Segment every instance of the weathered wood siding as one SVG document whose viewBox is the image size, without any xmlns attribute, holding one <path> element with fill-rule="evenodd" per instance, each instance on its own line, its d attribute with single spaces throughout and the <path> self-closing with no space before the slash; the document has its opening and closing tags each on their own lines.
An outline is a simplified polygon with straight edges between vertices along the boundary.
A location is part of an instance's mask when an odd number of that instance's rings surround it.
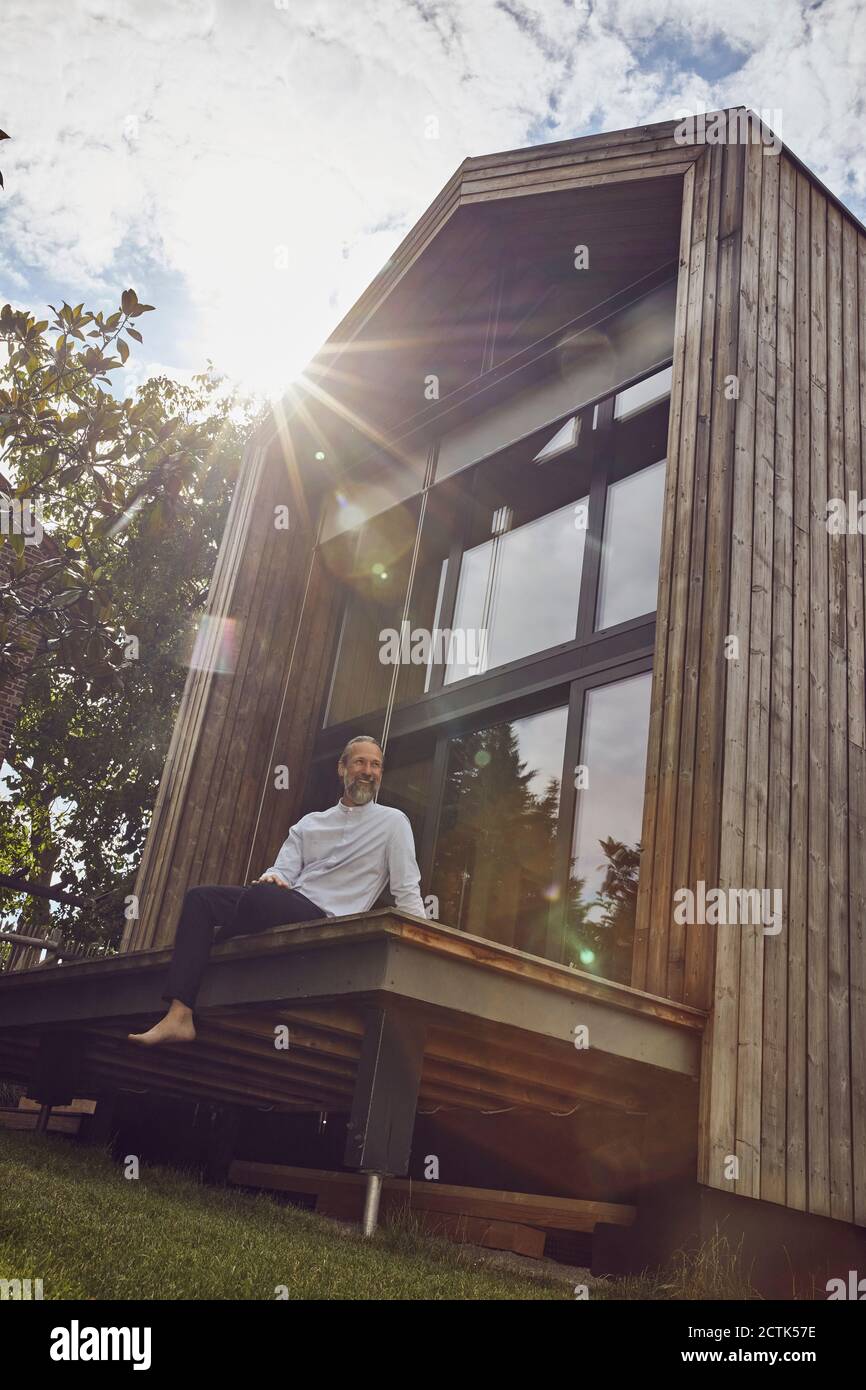
<svg viewBox="0 0 866 1390">
<path fill-rule="evenodd" d="M 140 916 L 130 922 L 123 944 L 128 951 L 172 942 L 184 893 L 193 884 L 247 882 L 270 864 L 300 803 L 314 732 L 311 725 L 325 673 L 335 608 L 333 580 L 318 562 L 312 565 L 316 518 L 309 518 L 291 462 L 276 442 L 267 452 L 254 447 L 248 452 L 233 500 L 216 567 L 208 608 L 208 643 L 201 669 L 190 670 L 175 727 L 135 888 Z M 275 507 L 289 506 L 289 529 L 276 524 Z M 288 787 L 278 785 L 275 767 L 288 768 Z M 216 669 L 233 652 L 233 671 Z"/>
<path fill-rule="evenodd" d="M 866 437 L 866 236 L 787 155 L 774 156 L 755 145 L 714 149 L 687 175 L 658 627 L 633 984 L 711 1010 L 704 1063 L 700 1178 L 711 1186 L 866 1225 L 866 834 L 866 698 L 864 694 L 864 563 L 862 535 L 829 533 L 827 500 L 864 495 L 862 438 Z M 782 891 L 782 932 L 766 935 L 761 925 L 695 926 L 675 923 L 673 893 L 702 881 L 709 887 Z M 739 654 L 728 660 L 724 638 L 737 638 Z M 736 399 L 725 390 L 735 376 Z"/>
<path fill-rule="evenodd" d="M 744 150 L 741 146 L 710 146 L 685 177 L 667 471 L 647 772 L 633 985 L 707 1009 L 712 997 L 714 943 L 711 931 L 689 929 L 673 921 L 673 894 L 677 887 L 717 882 L 725 689 L 724 637 L 730 631 L 728 608 L 736 405 L 726 384 L 737 373 L 738 286 L 740 275 Z"/>
</svg>

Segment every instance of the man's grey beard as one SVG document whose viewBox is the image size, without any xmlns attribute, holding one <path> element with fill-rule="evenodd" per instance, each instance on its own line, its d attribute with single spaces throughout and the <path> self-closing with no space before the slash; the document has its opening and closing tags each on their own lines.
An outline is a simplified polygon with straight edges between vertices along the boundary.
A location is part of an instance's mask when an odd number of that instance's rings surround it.
<svg viewBox="0 0 866 1390">
<path fill-rule="evenodd" d="M 347 797 L 357 805 L 367 804 L 375 797 L 375 786 L 370 782 L 366 783 L 358 779 L 351 781 L 346 777 L 344 784 Z"/>
</svg>

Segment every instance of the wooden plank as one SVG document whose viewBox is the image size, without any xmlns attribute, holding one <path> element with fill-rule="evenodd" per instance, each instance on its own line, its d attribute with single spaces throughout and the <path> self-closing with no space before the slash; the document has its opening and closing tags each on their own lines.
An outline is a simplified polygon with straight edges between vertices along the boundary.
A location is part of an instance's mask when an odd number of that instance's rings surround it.
<svg viewBox="0 0 866 1390">
<path fill-rule="evenodd" d="M 512 1220 L 564 1230 L 591 1231 L 599 1221 L 628 1227 L 634 1222 L 636 1210 L 633 1206 L 590 1200 L 475 1188 L 456 1185 L 386 1177 L 383 1183 L 383 1192 L 410 1195 L 412 1206 L 498 1220 Z M 315 1193 L 328 1185 L 356 1187 L 365 1183 L 364 1175 L 333 1172 L 235 1159 L 228 1170 L 228 1182 L 271 1190 Z"/>
<path fill-rule="evenodd" d="M 399 935 L 408 941 L 435 946 L 444 954 L 474 961 L 486 967 L 496 966 L 525 978 L 546 982 L 572 994 L 607 1002 L 625 1010 L 686 1027 L 689 1031 L 702 1032 L 705 1018 L 701 1011 L 687 1006 L 557 964 L 544 962 L 508 946 L 474 937 L 454 929 L 431 924 L 427 926 L 407 920 L 399 922 Z"/>
<path fill-rule="evenodd" d="M 668 674 L 667 654 L 679 460 L 679 449 L 689 287 L 689 263 L 692 240 L 692 222 L 695 188 L 695 166 L 685 174 L 680 245 L 680 261 L 675 316 L 673 361 L 664 503 L 660 549 L 659 581 L 641 841 L 642 850 L 638 889 L 632 971 L 632 985 L 640 990 L 648 987 L 650 938 L 655 929 L 654 898 L 656 823 L 659 793 L 663 721 Z"/>
<path fill-rule="evenodd" d="M 0 1108 L 0 1128 L 19 1131 L 35 1131 L 39 1115 L 15 1108 Z M 59 1107 L 50 1114 L 47 1128 L 48 1132 L 75 1135 L 79 1134 L 82 1118 L 82 1114 L 63 1111 Z"/>
<path fill-rule="evenodd" d="M 199 657 L 200 669 L 192 673 L 195 679 L 189 717 L 181 731 L 183 740 L 181 775 L 172 789 L 164 822 L 159 829 L 158 876 L 150 896 L 152 917 L 145 935 L 137 940 L 136 946 L 151 945 L 170 938 L 179 903 L 177 883 L 173 872 L 180 825 L 186 831 L 183 844 L 192 847 L 195 842 L 188 813 L 187 797 L 201 771 L 202 746 L 219 723 L 227 692 L 225 679 L 220 679 L 218 657 L 226 621 L 230 619 L 238 590 L 242 585 L 248 533 L 254 517 L 256 500 L 265 466 L 265 451 L 256 446 L 245 457 L 244 466 L 233 495 L 220 552 L 225 548 L 225 565 L 217 567 L 208 604 L 204 639 Z"/>
<path fill-rule="evenodd" d="M 689 565 L 694 487 L 694 453 L 699 389 L 710 186 L 710 160 L 706 157 L 696 164 L 683 353 L 683 377 L 678 409 L 679 436 L 675 444 L 678 458 L 672 520 L 671 572 L 665 665 L 665 685 L 660 745 L 653 874 L 652 929 L 649 942 L 647 979 L 649 987 L 660 994 L 668 994 L 668 963 L 670 950 L 674 890 L 687 885 L 674 881 L 674 866 L 681 724 L 685 674 L 684 670 L 689 588 Z M 685 954 L 682 939 L 678 943 L 681 960 Z"/>
<path fill-rule="evenodd" d="M 694 164 L 700 162 L 703 151 L 691 149 L 684 152 L 671 151 L 663 163 L 644 164 L 639 161 L 624 160 L 621 165 L 611 160 L 605 172 L 597 172 L 595 164 L 586 166 L 587 172 L 539 187 L 517 184 L 507 192 L 481 192 L 470 195 L 461 195 L 461 207 L 469 207 L 497 200 L 502 197 L 517 198 L 573 190 L 577 191 L 592 188 L 606 188 L 639 180 L 643 183 L 653 179 L 665 179 L 682 176 Z"/>
<path fill-rule="evenodd" d="M 326 1095 L 345 1098 L 352 1095 L 356 1067 L 331 1061 L 325 1070 L 313 1071 L 305 1058 L 301 1063 L 288 1053 L 278 1053 L 268 1059 L 250 1057 L 237 1048 L 222 1052 L 213 1046 L 200 1048 L 168 1047 L 136 1049 L 124 1039 L 94 1040 L 88 1046 L 85 1066 L 108 1070 L 118 1066 L 133 1066 L 140 1083 L 167 1079 L 199 1081 L 204 1085 L 224 1086 L 238 1093 L 270 1100 L 299 1095 L 308 1097 L 313 1106 Z M 138 1051 L 147 1054 L 138 1058 Z"/>
<path fill-rule="evenodd" d="M 827 535 L 829 554 L 829 757 L 828 996 L 828 1111 L 831 1215 L 847 1222 L 853 1218 L 852 1182 L 848 956 L 848 804 L 847 537 L 836 533 Z M 827 211 L 827 331 L 828 491 L 831 498 L 846 500 L 842 323 L 842 219 L 836 207 L 830 204 Z"/>
<path fill-rule="evenodd" d="M 480 194 L 506 196 L 514 192 L 540 192 L 570 187 L 590 168 L 593 175 L 636 169 L 642 171 L 656 163 L 675 164 L 690 164 L 702 158 L 704 151 L 698 146 L 674 146 L 670 140 L 660 139 L 640 145 L 625 145 L 603 157 L 596 151 L 580 153 L 554 160 L 518 162 L 504 170 L 478 172 L 465 170 L 461 190 L 461 200 L 471 200 Z"/>
<path fill-rule="evenodd" d="M 710 477 L 711 421 L 716 367 L 715 356 L 718 232 L 722 192 L 723 152 L 720 146 L 712 147 L 700 167 L 706 169 L 709 183 L 706 225 L 702 228 L 705 247 L 705 265 L 701 296 L 697 384 L 684 451 L 693 459 L 692 511 L 688 521 L 689 536 L 682 556 L 687 575 L 682 684 L 682 695 L 672 879 L 674 889 L 695 886 L 690 874 L 697 749 L 698 710 L 704 692 L 701 681 L 704 622 L 704 587 Z M 694 978 L 696 952 L 705 965 L 708 960 L 705 939 L 709 929 L 704 925 L 688 927 L 675 921 L 671 913 L 665 994 L 674 999 L 686 998 L 687 956 L 691 957 L 690 993 L 703 994 L 702 983 Z M 710 584 L 718 584 L 718 576 L 710 576 Z"/>
<path fill-rule="evenodd" d="M 761 155 L 760 147 L 749 146 L 745 153 L 743 217 L 739 293 L 737 378 L 739 395 L 736 402 L 728 632 L 738 642 L 738 656 L 728 661 L 725 724 L 725 757 L 722 790 L 719 885 L 724 890 L 743 886 L 745 804 L 746 798 L 754 476 L 754 431 L 757 370 L 757 349 Z M 717 929 L 713 1042 L 713 1071 L 710 1100 L 710 1168 L 712 1184 L 729 1191 L 728 1159 L 736 1153 L 742 1176 L 748 1184 L 751 1156 L 737 1151 L 737 1062 L 740 1037 L 739 1016 L 741 927 L 730 926 Z"/>
<path fill-rule="evenodd" d="M 474 1244 L 490 1249 L 509 1251 L 526 1257 L 539 1259 L 543 1257 L 546 1237 L 543 1231 L 513 1222 L 497 1221 L 447 1213 L 433 1213 L 413 1209 L 420 1229 L 430 1236 Z M 391 1204 L 386 1200 L 386 1214 Z"/>
<path fill-rule="evenodd" d="M 189 884 L 235 881 L 225 862 L 235 800 L 243 777 L 260 787 L 254 751 L 250 746 L 260 727 L 251 717 L 251 706 L 262 697 L 265 682 L 275 674 L 267 658 L 262 610 L 273 600 L 272 566 L 285 533 L 275 531 L 272 508 L 277 449 L 271 448 L 261 479 L 231 614 L 238 643 L 235 670 L 220 679 L 213 716 L 202 736 L 197 770 L 185 806 L 188 852 L 177 855 L 174 864 L 178 905 Z M 295 608 L 299 601 L 291 570 L 284 577 Z M 308 538 L 297 538 L 293 556 L 304 551 Z M 297 612 L 285 615 L 289 622 L 296 621 Z M 238 723 L 240 712 L 246 711 L 246 722 Z M 293 509 L 298 511 L 296 497 L 292 497 Z"/>
<path fill-rule="evenodd" d="M 788 918 L 787 1096 L 786 1103 L 787 1158 L 786 1187 L 788 1205 L 799 1210 L 807 1210 L 807 994 L 806 990 L 809 853 L 809 734 L 811 570 L 811 435 L 810 392 L 811 320 L 810 305 L 811 193 L 808 181 L 799 171 L 796 176 L 795 277 L 794 504 L 792 691 L 791 819 Z"/>
<path fill-rule="evenodd" d="M 751 565 L 751 595 L 748 648 L 748 678 L 742 887 L 761 890 L 766 887 L 767 807 L 769 768 L 769 721 L 772 630 L 774 450 L 776 375 L 776 316 L 778 237 L 779 159 L 766 158 L 758 146 L 759 158 L 755 160 L 756 198 L 760 198 L 760 224 L 756 283 L 757 309 L 756 320 L 749 319 L 749 333 L 755 333 L 754 362 L 755 378 L 754 397 L 747 397 L 754 416 L 753 477 Z M 761 1176 L 761 1100 L 764 927 L 759 923 L 743 923 L 737 929 L 740 935 L 740 987 L 737 1074 L 737 1153 L 741 1159 L 737 1194 L 759 1196 Z"/>
<path fill-rule="evenodd" d="M 386 1225 L 395 1217 L 399 1218 L 407 1211 L 411 1212 L 411 1226 L 429 1236 L 465 1243 L 469 1242 L 487 1248 L 512 1251 L 530 1258 L 543 1257 L 546 1236 L 543 1230 L 513 1222 L 499 1221 L 449 1212 L 430 1212 L 409 1203 L 403 1194 L 383 1192 L 380 1209 L 380 1224 Z M 363 1190 L 360 1183 L 350 1187 L 346 1184 L 323 1186 L 316 1194 L 316 1212 L 334 1219 L 360 1222 L 363 1210 Z"/>
<path fill-rule="evenodd" d="M 830 1216 L 829 1171 L 828 929 L 829 846 L 828 842 L 829 682 L 827 483 L 827 310 L 826 265 L 827 203 L 814 187 L 811 192 L 810 357 L 811 473 L 811 611 L 809 757 L 809 911 L 807 940 L 808 1144 L 809 1211 Z"/>
<path fill-rule="evenodd" d="M 842 308 L 844 488 L 858 498 L 863 498 L 861 462 L 858 295 L 858 241 L 866 246 L 866 238 L 859 238 L 851 222 L 842 221 Z M 862 536 L 857 530 L 848 532 L 846 559 L 847 590 L 846 595 L 848 673 L 848 739 L 857 749 L 866 750 L 866 704 L 861 697 L 866 683 L 866 665 L 864 661 L 864 573 Z M 858 888 L 857 895 L 853 895 L 853 885 L 857 884 L 858 857 L 852 850 L 850 861 L 852 880 L 852 917 L 857 915 L 854 903 L 860 901 Z M 856 779 L 849 775 L 849 789 L 853 797 L 856 790 Z"/>
<path fill-rule="evenodd" d="M 866 833 L 866 757 L 855 739 L 852 743 L 852 788 L 856 788 L 858 815 L 851 820 L 852 832 L 851 856 L 853 884 L 857 894 L 849 923 L 851 1017 L 850 1021 L 852 1104 L 853 1195 L 854 1220 L 860 1225 L 866 1225 L 866 913 L 864 909 L 866 865 Z M 859 394 L 852 359 L 850 377 L 846 376 L 846 399 L 859 395 L 860 499 L 866 498 L 866 237 L 857 236 L 857 278 Z M 849 287 L 854 286 L 853 251 L 849 239 L 846 243 Z M 853 343 L 855 318 L 849 303 L 846 319 L 846 342 L 849 326 Z M 853 702 L 855 710 L 862 707 L 862 681 Z M 862 734 L 861 726 L 855 724 L 856 739 Z M 853 610 L 859 613 L 859 594 Z"/>
<path fill-rule="evenodd" d="M 249 750 L 250 724 L 243 733 L 239 750 L 235 734 L 237 712 L 245 691 L 261 682 L 262 668 L 257 646 L 262 603 L 268 588 L 268 563 L 273 550 L 268 517 L 273 465 L 269 458 L 262 477 L 244 556 L 244 565 L 231 617 L 238 643 L 235 671 L 221 678 L 210 725 L 203 738 L 198 766 L 185 807 L 192 832 L 188 855 L 176 860 L 176 868 L 182 866 L 183 885 L 177 885 L 181 895 L 190 884 L 234 881 L 220 872 L 226 841 L 226 818 L 231 816 L 232 761 Z"/>
<path fill-rule="evenodd" d="M 96 1101 L 85 1098 L 76 1098 L 67 1106 L 54 1106 L 51 1114 L 94 1114 L 96 1107 Z M 41 1108 L 41 1102 L 22 1095 L 18 1102 L 18 1110 L 38 1113 Z"/>
<path fill-rule="evenodd" d="M 222 619 L 228 615 L 244 552 L 244 545 L 263 466 L 264 454 L 256 445 L 250 445 L 232 499 L 209 596 L 201 662 L 203 669 L 189 671 L 180 712 L 174 726 L 170 749 L 134 890 L 139 900 L 141 916 L 137 922 L 133 921 L 124 937 L 124 950 L 136 950 L 153 944 L 160 930 L 170 939 L 175 920 L 163 921 L 167 891 L 180 824 L 207 714 L 215 717 L 214 658 L 220 639 Z"/>
<path fill-rule="evenodd" d="M 519 147 L 514 149 L 469 157 L 462 167 L 466 177 L 487 169 L 496 170 L 535 155 L 542 164 L 550 159 L 559 159 L 566 155 L 577 155 L 584 151 L 609 152 L 633 145 L 651 144 L 658 139 L 667 139 L 671 146 L 675 148 L 674 133 L 680 122 L 672 121 L 640 125 L 611 132 L 602 132 L 548 143 L 542 146 Z"/>
<path fill-rule="evenodd" d="M 332 662 L 333 642 L 341 610 L 341 595 L 335 580 L 318 555 L 314 560 L 301 625 L 288 653 L 289 662 L 295 652 L 290 676 L 288 663 L 282 686 L 284 697 L 271 722 L 273 746 L 289 769 L 290 787 L 287 791 L 276 789 L 272 776 L 266 781 L 253 834 L 246 832 L 248 873 L 270 866 L 297 816 L 309 768 L 314 740 L 321 723 L 321 706 Z"/>
<path fill-rule="evenodd" d="M 766 881 L 771 892 L 782 892 L 783 926 L 779 935 L 765 937 L 763 949 L 764 981 L 761 1098 L 761 1198 L 779 1203 L 785 1203 L 786 1179 L 787 1017 L 787 956 L 789 936 L 789 904 L 788 881 L 791 796 L 794 460 L 794 306 L 796 181 L 793 167 L 788 160 L 779 160 L 778 264 L 766 271 L 777 278 L 776 316 L 772 602 L 772 636 Z"/>
<path fill-rule="evenodd" d="M 292 610 L 299 614 L 303 591 L 303 573 L 313 539 L 301 516 L 297 493 L 291 486 L 277 450 L 265 475 L 259 501 L 265 553 L 256 585 L 256 600 L 245 622 L 252 628 L 252 641 L 232 689 L 233 699 L 223 727 L 221 753 L 217 760 L 219 780 L 212 783 L 210 802 L 213 809 L 209 830 L 203 820 L 200 839 L 205 850 L 194 870 L 197 880 L 245 883 L 246 855 L 263 783 L 273 781 L 273 770 L 269 765 L 271 734 L 276 719 L 282 685 L 272 654 L 283 650 L 286 621 Z M 274 508 L 282 503 L 290 507 L 291 527 L 287 531 L 274 526 Z"/>
<path fill-rule="evenodd" d="M 692 834 L 691 882 L 717 883 L 719 870 L 720 802 L 724 757 L 724 715 L 728 663 L 725 657 L 725 638 L 728 633 L 728 600 L 730 577 L 731 521 L 736 405 L 729 388 L 737 368 L 740 245 L 744 152 L 740 147 L 718 147 L 724 173 L 717 236 L 720 241 L 713 303 L 715 330 L 713 349 L 714 376 L 710 428 L 710 479 L 704 569 L 699 715 L 696 736 L 696 763 Z M 716 931 L 710 926 L 687 940 L 685 1002 L 709 1009 L 713 993 Z M 710 1084 L 703 1085 L 703 1104 L 708 1105 Z M 708 1113 L 702 1126 L 702 1135 L 709 1133 Z M 711 1073 L 704 1069 L 705 1083 Z"/>
</svg>

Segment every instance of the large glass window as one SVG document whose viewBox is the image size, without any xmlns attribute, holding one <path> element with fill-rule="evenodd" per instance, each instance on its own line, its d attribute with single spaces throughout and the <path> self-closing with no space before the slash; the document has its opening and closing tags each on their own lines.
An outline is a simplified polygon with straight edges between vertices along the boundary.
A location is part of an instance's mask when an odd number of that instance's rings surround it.
<svg viewBox="0 0 866 1390">
<path fill-rule="evenodd" d="M 343 616 L 325 723 L 337 724 L 367 712 L 384 708 L 389 692 L 393 667 L 383 660 L 383 633 L 399 629 L 404 609 L 412 553 L 417 527 L 417 503 L 392 509 L 361 528 L 354 536 L 335 540 L 322 556 L 336 570 L 345 592 Z"/>
<path fill-rule="evenodd" d="M 589 500 L 585 497 L 513 530 L 505 530 L 463 555 L 452 630 L 463 635 L 464 652 L 455 652 L 444 675 L 447 684 L 574 639 L 584 550 L 585 526 L 574 524 L 584 516 Z"/>
<path fill-rule="evenodd" d="M 556 856 L 561 781 L 568 709 L 560 707 L 524 718 L 501 722 L 450 739 L 438 839 L 432 877 L 432 891 L 439 899 L 439 920 L 472 934 L 486 937 L 538 954 L 544 954 L 550 904 L 557 899 Z"/>
<path fill-rule="evenodd" d="M 352 536 L 339 536 L 339 578 L 346 602 L 307 804 L 340 795 L 332 767 L 346 739 L 362 731 L 386 740 L 385 769 L 378 800 L 404 810 L 412 823 L 424 895 L 436 898 L 439 922 L 624 983 L 630 981 L 664 493 L 670 374 L 654 370 L 645 379 L 558 418 L 486 458 L 429 484 L 420 496 L 380 514 Z M 382 656 L 386 629 L 400 636 L 397 665 Z"/>
<path fill-rule="evenodd" d="M 567 939 L 569 960 L 579 968 L 627 982 L 630 976 L 638 877 L 650 700 L 651 672 L 587 691 L 580 758 L 576 771 L 577 796 L 567 897 Z"/>
<path fill-rule="evenodd" d="M 608 486 L 599 587 L 596 628 L 603 629 L 656 609 L 664 492 L 665 460 L 653 464 Z"/>
</svg>

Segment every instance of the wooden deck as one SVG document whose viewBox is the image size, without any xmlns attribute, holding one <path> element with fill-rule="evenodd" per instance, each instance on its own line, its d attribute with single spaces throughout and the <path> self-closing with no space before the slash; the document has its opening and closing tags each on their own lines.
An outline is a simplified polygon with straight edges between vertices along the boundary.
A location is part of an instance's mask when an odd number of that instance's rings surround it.
<svg viewBox="0 0 866 1390">
<path fill-rule="evenodd" d="M 195 1011 L 199 1036 L 194 1044 L 145 1050 L 125 1040 L 164 1010 L 159 997 L 171 952 L 154 950 L 0 975 L 0 1076 L 30 1081 L 43 1037 L 61 1032 L 76 1055 L 74 1094 L 96 1097 L 107 1089 L 130 1088 L 204 1100 L 295 1109 L 350 1107 L 364 1038 L 373 1017 L 395 1007 L 425 1027 L 419 1101 L 473 1107 L 506 1102 L 551 1110 L 582 1097 L 639 1110 L 659 1087 L 697 1075 L 704 1015 L 697 1011 L 435 924 L 383 911 L 270 931 L 258 936 L 238 938 L 214 949 Z M 575 1048 L 574 1028 L 588 1027 L 590 1048 Z M 281 1024 L 288 1028 L 288 1048 L 275 1046 Z"/>
</svg>

